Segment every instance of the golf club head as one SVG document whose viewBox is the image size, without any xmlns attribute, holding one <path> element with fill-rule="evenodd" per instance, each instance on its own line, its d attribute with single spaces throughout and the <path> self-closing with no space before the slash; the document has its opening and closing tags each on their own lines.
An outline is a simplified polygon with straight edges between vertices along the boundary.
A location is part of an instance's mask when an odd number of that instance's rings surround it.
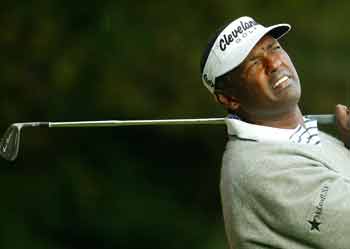
<svg viewBox="0 0 350 249">
<path fill-rule="evenodd" d="M 5 159 L 9 161 L 13 161 L 17 158 L 20 142 L 20 135 L 21 125 L 19 124 L 12 124 L 6 131 L 0 142 L 0 155 Z"/>
</svg>

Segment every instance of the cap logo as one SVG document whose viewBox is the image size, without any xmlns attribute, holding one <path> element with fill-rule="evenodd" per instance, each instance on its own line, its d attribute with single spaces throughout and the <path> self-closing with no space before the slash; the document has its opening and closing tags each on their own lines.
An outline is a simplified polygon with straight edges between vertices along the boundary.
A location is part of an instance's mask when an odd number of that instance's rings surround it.
<svg viewBox="0 0 350 249">
<path fill-rule="evenodd" d="M 224 34 L 222 38 L 221 38 L 219 42 L 219 46 L 221 51 L 225 51 L 228 46 L 233 42 L 236 41 L 236 43 L 239 43 L 241 40 L 238 36 L 243 33 L 243 38 L 247 36 L 246 30 L 247 31 L 249 30 L 249 31 L 250 34 L 253 30 L 250 30 L 249 29 L 250 29 L 256 25 L 258 25 L 258 23 L 256 21 L 252 20 L 248 22 L 246 22 L 240 21 L 240 25 L 235 28 L 234 29 L 233 31 L 228 34 Z"/>
<path fill-rule="evenodd" d="M 214 82 L 212 80 L 208 79 L 208 75 L 206 74 L 204 74 L 203 77 L 205 82 L 210 88 L 214 88 L 215 86 Z"/>
</svg>

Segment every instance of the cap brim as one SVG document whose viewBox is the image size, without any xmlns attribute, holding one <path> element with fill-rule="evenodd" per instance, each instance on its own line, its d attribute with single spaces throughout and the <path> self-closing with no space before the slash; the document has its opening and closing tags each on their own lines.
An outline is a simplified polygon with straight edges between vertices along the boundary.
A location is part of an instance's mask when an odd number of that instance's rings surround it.
<svg viewBox="0 0 350 249">
<path fill-rule="evenodd" d="M 267 28 L 267 33 L 266 31 L 265 35 L 268 34 L 275 38 L 275 39 L 279 39 L 280 38 L 290 31 L 291 27 L 289 24 L 276 24 L 278 25 L 274 25 Z"/>
<path fill-rule="evenodd" d="M 230 71 L 239 66 L 248 55 L 250 52 L 263 37 L 267 35 L 271 35 L 273 38 L 278 39 L 282 37 L 291 30 L 291 26 L 288 24 L 282 23 L 284 24 L 271 25 L 273 26 L 266 27 L 264 32 L 260 33 L 260 34 L 255 41 L 256 42 L 251 43 L 250 45 L 243 55 L 242 58 L 241 62 L 235 67 L 230 69 L 228 69 L 223 73 L 222 73 L 218 76 L 221 76 L 226 73 Z"/>
</svg>

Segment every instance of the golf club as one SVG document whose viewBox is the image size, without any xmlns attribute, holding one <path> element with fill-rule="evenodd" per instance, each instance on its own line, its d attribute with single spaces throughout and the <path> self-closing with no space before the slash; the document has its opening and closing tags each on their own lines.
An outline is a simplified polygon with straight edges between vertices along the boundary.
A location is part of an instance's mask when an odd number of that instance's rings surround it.
<svg viewBox="0 0 350 249">
<path fill-rule="evenodd" d="M 37 122 L 15 123 L 8 127 L 3 136 L 0 142 L 0 155 L 5 159 L 9 161 L 13 161 L 17 158 L 20 144 L 21 129 L 28 127 L 46 127 L 50 128 L 77 127 L 103 127 L 126 126 L 135 126 L 158 125 L 211 125 L 224 124 L 226 119 L 227 118 L 203 118 L 201 119 L 173 119 L 151 120 L 117 120 L 95 121 L 86 121 L 64 122 Z M 319 124 L 335 124 L 335 116 L 328 114 L 326 115 L 309 115 L 305 116 L 306 118 L 315 119 L 317 120 Z"/>
</svg>

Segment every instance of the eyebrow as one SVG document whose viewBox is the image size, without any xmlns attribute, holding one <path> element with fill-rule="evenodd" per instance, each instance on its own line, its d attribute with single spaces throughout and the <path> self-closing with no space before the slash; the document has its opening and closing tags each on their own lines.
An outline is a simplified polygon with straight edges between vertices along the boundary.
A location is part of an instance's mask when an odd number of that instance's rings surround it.
<svg viewBox="0 0 350 249">
<path fill-rule="evenodd" d="M 270 49 L 275 45 L 280 44 L 276 41 L 278 40 L 274 40 L 272 43 L 268 44 L 267 48 Z"/>
<path fill-rule="evenodd" d="M 276 40 L 273 41 L 266 46 L 268 51 L 269 50 L 274 46 L 277 45 L 279 45 L 278 41 Z M 260 57 L 260 55 L 255 56 L 257 55 L 253 56 L 250 58 L 246 58 L 248 59 L 247 62 L 250 61 L 255 60 L 255 59 Z M 263 47 L 262 50 L 265 50 L 265 47 Z"/>
</svg>

